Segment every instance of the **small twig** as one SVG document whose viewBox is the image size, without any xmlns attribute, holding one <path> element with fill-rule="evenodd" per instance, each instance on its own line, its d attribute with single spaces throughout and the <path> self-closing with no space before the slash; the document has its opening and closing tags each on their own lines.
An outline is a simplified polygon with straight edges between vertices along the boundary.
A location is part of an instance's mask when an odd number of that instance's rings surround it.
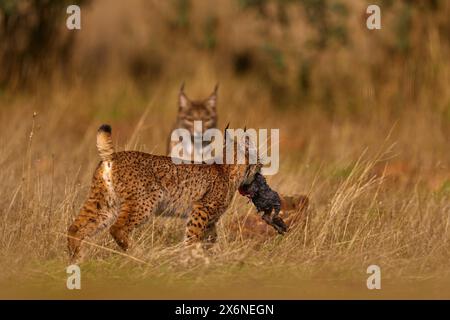
<svg viewBox="0 0 450 320">
<path fill-rule="evenodd" d="M 105 247 L 88 241 L 79 239 L 79 238 L 68 235 L 64 233 L 53 231 L 50 233 L 54 233 L 62 236 L 67 237 L 74 239 L 79 240 L 82 242 L 101 249 L 126 257 L 138 262 L 148 265 L 150 265 L 149 263 L 145 261 L 135 257 L 116 250 Z"/>
</svg>

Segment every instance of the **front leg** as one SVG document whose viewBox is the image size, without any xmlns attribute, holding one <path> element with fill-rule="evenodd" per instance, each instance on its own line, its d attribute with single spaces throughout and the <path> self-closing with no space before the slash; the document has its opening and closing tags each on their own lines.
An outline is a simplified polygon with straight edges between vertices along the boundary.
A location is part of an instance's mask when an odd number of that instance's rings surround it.
<svg viewBox="0 0 450 320">
<path fill-rule="evenodd" d="M 202 240 L 205 242 L 211 243 L 215 243 L 217 239 L 217 234 L 216 221 L 210 221 L 206 227 L 203 236 Z"/>
<path fill-rule="evenodd" d="M 196 204 L 190 214 L 188 220 L 186 227 L 185 240 L 185 244 L 190 244 L 202 241 L 214 243 L 217 237 L 215 224 L 220 214 L 219 210 L 210 205 Z"/>
</svg>

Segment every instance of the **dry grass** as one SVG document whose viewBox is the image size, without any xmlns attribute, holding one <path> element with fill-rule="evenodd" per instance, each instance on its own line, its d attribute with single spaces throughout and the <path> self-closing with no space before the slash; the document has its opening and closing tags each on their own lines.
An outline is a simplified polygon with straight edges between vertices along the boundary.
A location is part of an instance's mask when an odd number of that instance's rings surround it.
<svg viewBox="0 0 450 320">
<path fill-rule="evenodd" d="M 0 296 L 43 297 L 254 297 L 449 297 L 450 156 L 449 151 L 450 121 L 444 116 L 449 104 L 449 84 L 448 42 L 440 42 L 437 35 L 430 31 L 426 63 L 420 65 L 424 81 L 419 88 L 400 79 L 412 79 L 410 66 L 419 66 L 422 55 L 410 56 L 389 66 L 386 82 L 375 84 L 369 78 L 369 68 L 356 51 L 330 51 L 319 58 L 323 63 L 337 58 L 342 64 L 318 68 L 312 81 L 313 91 L 322 92 L 321 81 L 334 73 L 343 77 L 327 84 L 341 94 L 335 97 L 336 111 L 332 116 L 319 97 L 304 101 L 293 99 L 285 109 L 273 104 L 273 92 L 268 92 L 256 75 L 238 77 L 217 65 L 218 57 L 194 51 L 185 52 L 188 57 L 198 54 L 206 59 L 190 59 L 192 66 L 174 63 L 166 72 L 172 76 L 161 76 L 147 87 L 113 69 L 97 81 L 74 80 L 68 85 L 44 85 L 34 94 L 2 92 L 0 98 L 0 252 Z M 181 80 L 186 80 L 189 95 L 200 97 L 209 92 L 216 81 L 220 79 L 219 104 L 220 127 L 230 121 L 232 127 L 280 128 L 280 173 L 268 179 L 271 186 L 283 194 L 306 193 L 311 198 L 307 219 L 284 236 L 253 236 L 244 230 L 246 217 L 256 214 L 246 200 L 238 195 L 220 222 L 218 243 L 209 253 L 187 252 L 180 246 L 184 228 L 182 219 L 155 217 L 133 234 L 134 246 L 124 255 L 106 233 L 90 241 L 89 260 L 82 265 L 82 291 L 77 293 L 66 291 L 65 286 L 67 258 L 65 233 L 86 195 L 92 173 L 98 159 L 94 142 L 96 129 L 103 122 L 111 123 L 117 150 L 135 149 L 162 154 L 175 115 L 177 90 Z M 358 90 L 353 91 L 357 112 L 343 111 L 349 102 L 347 93 L 340 91 L 346 76 L 343 71 L 352 60 L 361 67 Z M 382 272 L 382 293 L 369 292 L 366 288 L 366 268 L 372 264 L 380 265 Z M 167 47 L 155 47 L 173 63 L 178 60 L 180 53 L 163 52 Z M 225 15 L 235 12 L 221 1 Z M 186 45 L 181 37 L 174 40 L 181 49 Z M 359 49 L 365 46 L 366 39 L 354 44 Z M 248 18 L 247 26 L 262 22 Z M 387 57 L 377 53 L 375 57 L 381 61 Z M 80 46 L 85 55 L 90 50 Z"/>
<path fill-rule="evenodd" d="M 277 113 L 277 119 L 287 125 L 281 125 L 281 171 L 269 180 L 271 185 L 284 194 L 299 193 L 309 194 L 311 202 L 306 223 L 293 229 L 285 236 L 252 237 L 242 229 L 247 216 L 256 214 L 246 200 L 237 195 L 221 222 L 219 243 L 207 256 L 186 254 L 179 244 L 183 234 L 183 220 L 157 216 L 134 234 L 135 246 L 124 256 L 107 233 L 92 241 L 88 262 L 83 266 L 84 286 L 93 290 L 103 281 L 150 290 L 149 296 L 155 296 L 156 287 L 182 288 L 177 293 L 193 294 L 190 290 L 206 290 L 214 286 L 222 287 L 225 295 L 231 291 L 225 288 L 244 285 L 249 287 L 248 296 L 252 296 L 250 287 L 266 288 L 269 296 L 278 290 L 270 291 L 271 286 L 286 287 L 288 296 L 298 296 L 292 286 L 317 279 L 319 286 L 339 288 L 360 288 L 365 286 L 365 269 L 371 264 L 381 265 L 384 281 L 404 280 L 417 281 L 431 279 L 439 282 L 449 274 L 449 180 L 448 159 L 436 158 L 435 154 L 420 154 L 420 160 L 439 165 L 431 167 L 420 167 L 417 160 L 402 157 L 402 150 L 418 142 L 410 139 L 402 141 L 401 135 L 416 130 L 412 123 L 398 122 L 394 125 L 365 124 L 363 128 L 348 122 L 329 124 L 314 115 L 295 113 Z M 1 231 L 2 283 L 21 282 L 60 288 L 64 285 L 66 260 L 66 240 L 64 234 L 69 223 L 75 216 L 86 194 L 93 168 L 98 161 L 94 141 L 95 129 L 101 120 L 94 119 L 89 123 L 82 123 L 83 113 L 90 107 L 78 108 L 85 94 L 78 92 L 62 106 L 57 99 L 8 101 L 8 108 L 15 111 L 2 114 L 1 187 Z M 173 116 L 172 99 L 164 100 L 167 107 L 155 113 L 155 101 L 147 107 L 144 102 L 137 108 L 147 119 L 135 116 L 114 126 L 114 137 L 119 149 L 129 148 L 161 153 L 165 147 L 160 144 L 170 127 L 164 128 L 153 125 Z M 294 115 L 306 123 L 302 131 L 289 134 L 285 128 L 295 124 Z M 305 139 L 302 149 L 289 153 L 287 147 Z M 440 148 L 439 137 L 430 137 L 428 148 Z M 333 126 L 331 134 L 317 134 L 328 126 Z M 270 114 L 268 109 L 259 113 L 262 118 Z M 225 95 L 221 100 L 224 105 L 229 98 Z"/>
</svg>

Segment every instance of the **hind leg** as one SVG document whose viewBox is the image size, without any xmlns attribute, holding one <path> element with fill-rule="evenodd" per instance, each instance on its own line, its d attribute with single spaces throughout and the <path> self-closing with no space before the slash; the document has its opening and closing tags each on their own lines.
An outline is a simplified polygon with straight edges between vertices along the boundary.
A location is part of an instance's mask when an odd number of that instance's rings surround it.
<svg viewBox="0 0 450 320">
<path fill-rule="evenodd" d="M 83 206 L 79 214 L 68 230 L 68 247 L 70 259 L 73 263 L 82 260 L 82 245 L 84 239 L 91 237 L 109 225 L 115 219 L 116 215 L 114 207 L 108 206 L 105 202 L 100 199 L 89 198 Z"/>
<path fill-rule="evenodd" d="M 119 215 L 115 223 L 110 227 L 110 233 L 118 245 L 125 251 L 129 248 L 130 244 L 129 236 L 132 230 L 146 221 L 152 213 L 155 213 L 162 198 L 162 192 L 154 190 L 155 191 L 145 196 L 141 196 L 138 200 L 128 199 L 121 204 Z"/>
<path fill-rule="evenodd" d="M 109 231 L 112 236 L 118 245 L 125 251 L 127 250 L 129 246 L 128 231 L 125 227 L 127 224 L 130 217 L 136 210 L 135 206 L 132 202 L 128 200 L 121 205 L 118 217 L 115 223 L 110 227 Z"/>
</svg>

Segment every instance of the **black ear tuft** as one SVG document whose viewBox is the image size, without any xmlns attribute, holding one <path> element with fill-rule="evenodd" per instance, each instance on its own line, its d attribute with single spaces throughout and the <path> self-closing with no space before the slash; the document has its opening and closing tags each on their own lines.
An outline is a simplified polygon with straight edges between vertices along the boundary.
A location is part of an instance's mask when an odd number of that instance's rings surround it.
<svg viewBox="0 0 450 320">
<path fill-rule="evenodd" d="M 224 137 L 223 137 L 226 145 L 227 139 L 229 137 L 227 131 L 229 127 L 230 123 L 228 122 L 224 130 Z"/>
<path fill-rule="evenodd" d="M 98 130 L 98 132 L 105 132 L 111 134 L 112 130 L 110 125 L 106 124 L 103 124 L 103 126 L 102 124 Z"/>
</svg>

